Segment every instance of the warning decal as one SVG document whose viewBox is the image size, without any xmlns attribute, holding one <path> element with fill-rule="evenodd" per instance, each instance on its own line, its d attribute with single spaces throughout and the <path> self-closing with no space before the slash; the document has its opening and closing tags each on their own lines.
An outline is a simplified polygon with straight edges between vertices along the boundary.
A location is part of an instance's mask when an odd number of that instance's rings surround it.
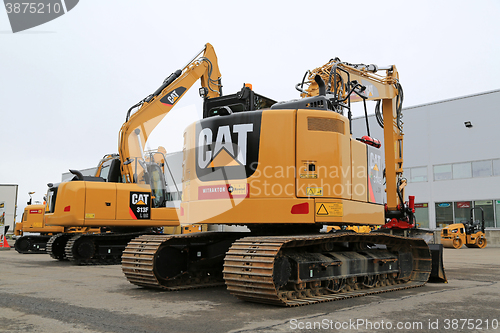
<svg viewBox="0 0 500 333">
<path fill-rule="evenodd" d="M 316 215 L 322 217 L 320 216 L 327 217 L 342 217 L 343 215 L 343 204 L 340 202 L 335 202 L 331 203 L 316 203 Z"/>
<path fill-rule="evenodd" d="M 318 177 L 318 175 L 316 174 L 300 174 L 300 178 L 303 179 L 317 179 Z"/>
<path fill-rule="evenodd" d="M 307 187 L 306 192 L 307 195 L 310 196 L 323 196 L 323 188 L 321 187 Z"/>
</svg>

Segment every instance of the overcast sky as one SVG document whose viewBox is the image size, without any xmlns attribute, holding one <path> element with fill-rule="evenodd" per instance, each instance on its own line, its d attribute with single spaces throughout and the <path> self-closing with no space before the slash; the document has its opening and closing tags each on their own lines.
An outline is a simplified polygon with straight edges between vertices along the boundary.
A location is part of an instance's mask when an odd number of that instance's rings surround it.
<svg viewBox="0 0 500 333">
<path fill-rule="evenodd" d="M 0 184 L 19 184 L 18 222 L 30 191 L 35 191 L 34 199 L 41 201 L 49 182 L 60 182 L 62 173 L 71 168 L 80 169 L 94 167 L 103 155 L 117 151 L 118 133 L 129 107 L 157 89 L 167 75 L 183 66 L 208 42 L 214 46 L 218 57 L 225 93 L 235 93 L 245 82 L 252 83 L 255 91 L 278 101 L 299 98 L 294 85 L 300 81 L 305 71 L 322 65 L 334 57 L 353 63 L 395 64 L 399 72 L 407 107 L 491 90 L 500 89 L 500 67 L 498 63 L 500 52 L 500 0 L 458 1 L 259 1 L 220 1 L 82 0 L 74 9 L 57 19 L 26 31 L 12 34 L 5 9 L 0 9 Z M 170 152 L 181 149 L 183 129 L 201 113 L 202 100 L 198 96 L 198 82 L 155 131 L 148 145 L 153 148 L 160 144 Z"/>
</svg>

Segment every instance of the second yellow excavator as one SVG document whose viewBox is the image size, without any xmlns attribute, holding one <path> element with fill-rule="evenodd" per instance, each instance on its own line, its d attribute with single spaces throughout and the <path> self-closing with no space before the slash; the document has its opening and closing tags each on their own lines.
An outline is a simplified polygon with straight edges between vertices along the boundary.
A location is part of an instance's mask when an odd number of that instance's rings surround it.
<svg viewBox="0 0 500 333">
<path fill-rule="evenodd" d="M 172 73 L 155 92 L 130 108 L 127 113 L 125 122 L 120 129 L 118 150 L 119 154 L 110 161 L 108 176 L 106 181 L 100 177 L 86 177 L 75 171 L 70 171 L 75 175 L 72 181 L 49 185 L 45 215 L 46 225 L 68 228 L 85 227 L 101 228 L 105 232 L 91 235 L 70 235 L 66 233 L 53 236 L 47 243 L 47 251 L 56 259 L 67 258 L 77 264 L 112 264 L 120 262 L 122 252 L 128 242 L 133 238 L 143 234 L 161 233 L 161 228 L 179 226 L 178 211 L 175 207 L 166 207 L 168 194 L 165 173 L 170 172 L 167 156 L 161 150 L 146 152 L 144 146 L 152 131 L 198 79 L 200 79 L 203 92 L 209 97 L 218 97 L 221 93 L 220 74 L 214 49 L 209 43 L 204 48 L 183 68 Z M 194 231 L 189 228 L 185 231 Z"/>
<path fill-rule="evenodd" d="M 21 222 L 16 223 L 14 233 L 16 240 L 14 247 L 17 252 L 22 254 L 33 253 L 46 253 L 46 249 L 47 243 L 52 236 L 62 233 L 68 233 L 73 235 L 83 233 L 98 233 L 100 232 L 99 228 L 80 227 L 70 228 L 65 228 L 57 226 L 46 226 L 44 222 L 44 217 L 45 205 L 39 204 L 31 204 L 26 206 L 23 213 Z"/>
</svg>

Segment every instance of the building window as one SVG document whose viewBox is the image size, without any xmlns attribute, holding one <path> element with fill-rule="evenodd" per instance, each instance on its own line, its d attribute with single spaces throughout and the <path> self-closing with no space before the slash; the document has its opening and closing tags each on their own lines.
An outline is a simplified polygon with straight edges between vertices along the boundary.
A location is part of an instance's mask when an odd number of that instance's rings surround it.
<svg viewBox="0 0 500 333">
<path fill-rule="evenodd" d="M 452 168 L 451 164 L 448 164 L 444 165 L 435 165 L 434 168 L 434 180 L 447 180 L 452 179 Z"/>
<path fill-rule="evenodd" d="M 497 159 L 493 160 L 493 175 L 496 176 L 500 176 L 500 159 Z"/>
<path fill-rule="evenodd" d="M 454 211 L 455 223 L 467 222 L 470 218 L 470 214 L 472 206 L 472 202 L 470 201 L 462 201 L 460 202 L 455 202 L 455 207 Z"/>
<path fill-rule="evenodd" d="M 485 161 L 476 161 L 472 162 L 472 171 L 473 177 L 488 177 L 492 175 L 492 162 L 491 160 L 487 160 Z"/>
<path fill-rule="evenodd" d="M 451 202 L 443 202 L 439 203 L 435 203 L 436 221 L 436 225 L 438 228 L 442 228 L 449 224 L 453 224 L 454 223 L 453 214 L 453 206 Z"/>
<path fill-rule="evenodd" d="M 428 204 L 426 203 L 417 203 L 419 204 L 415 204 L 415 216 L 417 224 L 418 224 L 419 228 L 429 228 L 429 211 Z"/>
<path fill-rule="evenodd" d="M 453 179 L 472 178 L 472 174 L 471 163 L 469 162 L 466 163 L 457 163 L 453 164 L 452 169 L 453 167 Z"/>
<path fill-rule="evenodd" d="M 478 207 L 482 208 L 484 212 L 485 226 L 486 228 L 490 228 L 495 227 L 494 220 L 493 200 L 485 200 L 481 201 L 474 201 L 474 208 Z M 480 220 L 481 222 L 481 213 L 479 209 L 475 209 L 474 214 L 475 220 Z"/>
<path fill-rule="evenodd" d="M 413 182 L 427 182 L 427 167 L 416 167 L 410 169 L 410 181 Z"/>
</svg>

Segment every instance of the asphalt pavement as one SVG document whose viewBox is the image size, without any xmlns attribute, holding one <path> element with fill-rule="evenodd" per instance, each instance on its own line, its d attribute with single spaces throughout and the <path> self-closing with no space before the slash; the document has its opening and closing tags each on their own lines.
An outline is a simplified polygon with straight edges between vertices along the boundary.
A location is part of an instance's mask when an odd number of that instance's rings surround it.
<svg viewBox="0 0 500 333">
<path fill-rule="evenodd" d="M 70 332 L 115 332 L 119 333 L 160 332 L 362 332 L 500 332 L 500 248 L 464 249 L 445 249 L 444 262 L 448 284 L 427 284 L 423 287 L 294 308 L 287 308 L 244 302 L 234 297 L 223 287 L 171 292 L 144 289 L 131 284 L 125 279 L 120 266 L 75 266 L 67 262 L 60 262 L 52 259 L 46 254 L 19 254 L 13 249 L 9 251 L 0 251 L 0 332 L 45 332 L 49 333 Z"/>
</svg>

